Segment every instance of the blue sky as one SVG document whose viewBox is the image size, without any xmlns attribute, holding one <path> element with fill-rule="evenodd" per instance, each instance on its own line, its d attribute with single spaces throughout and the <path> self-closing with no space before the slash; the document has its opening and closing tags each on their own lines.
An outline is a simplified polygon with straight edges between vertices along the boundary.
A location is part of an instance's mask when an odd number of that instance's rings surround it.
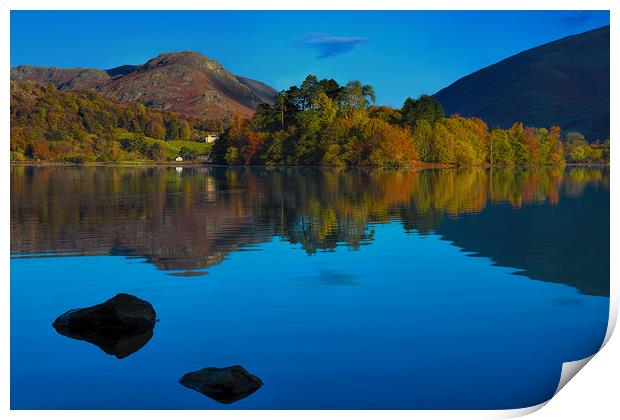
<svg viewBox="0 0 620 420">
<path fill-rule="evenodd" d="M 140 64 L 162 52 L 192 50 L 217 60 L 234 73 L 262 81 L 279 90 L 298 83 L 308 74 L 335 79 L 341 83 L 356 79 L 374 86 L 378 103 L 400 106 L 406 97 L 435 92 L 463 76 L 526 49 L 566 36 L 609 24 L 609 11 L 391 11 L 152 11 L 11 11 L 11 66 L 22 64 L 67 67 L 91 67 L 105 69 L 124 64 Z"/>
</svg>

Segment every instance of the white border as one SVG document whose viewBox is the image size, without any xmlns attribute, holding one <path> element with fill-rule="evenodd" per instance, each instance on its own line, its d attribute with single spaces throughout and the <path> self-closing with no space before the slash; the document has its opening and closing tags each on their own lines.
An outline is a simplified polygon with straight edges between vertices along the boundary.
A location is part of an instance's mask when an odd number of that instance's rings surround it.
<svg viewBox="0 0 620 420">
<path fill-rule="evenodd" d="M 173 4 L 165 0 L 113 0 L 85 2 L 78 0 L 58 0 L 51 2 L 44 0 L 10 0 L 3 3 L 4 8 L 15 10 L 612 10 L 613 0 L 523 0 L 519 1 L 511 0 L 506 0 L 499 2 L 495 0 L 470 0 L 466 2 L 459 0 L 437 0 L 433 1 L 411 0 L 385 0 L 378 3 L 372 0 L 298 0 L 294 2 L 283 0 L 238 0 L 234 3 L 209 0 L 175 0 Z"/>
<path fill-rule="evenodd" d="M 375 10 L 380 9 L 407 10 L 603 10 L 611 10 L 612 39 L 611 74 L 618 75 L 617 54 L 618 37 L 616 31 L 618 6 L 612 0 L 520 0 L 475 0 L 407 1 L 382 0 L 379 5 L 375 0 L 312 0 L 283 1 L 277 0 L 223 2 L 188 0 L 176 0 L 172 3 L 164 0 L 114 0 L 86 2 L 77 0 L 0 0 L 1 63 L 0 74 L 4 87 L 0 89 L 2 110 L 0 116 L 3 138 L 7 147 L 10 123 L 9 105 L 10 35 L 10 10 L 167 10 L 174 6 L 174 10 L 255 10 L 260 9 L 283 10 Z M 549 403 L 549 407 L 535 414 L 536 418 L 582 418 L 586 415 L 598 419 L 616 418 L 617 413 L 615 385 L 620 373 L 620 346 L 616 339 L 606 346 L 605 351 L 593 358 L 592 369 L 582 373 L 579 381 L 573 381 Z M 175 411 L 173 416 L 199 419 L 210 418 L 244 419 L 248 418 L 271 419 L 306 418 L 351 416 L 360 419 L 387 417 L 396 419 L 425 418 L 464 418 L 479 419 L 516 417 L 534 412 L 546 404 L 517 410 L 479 411 L 247 411 Z M 1 209 L 3 239 L 1 247 L 3 282 L 0 292 L 1 297 L 2 327 L 0 354 L 4 368 L 0 378 L 0 416 L 8 415 L 24 419 L 45 417 L 61 419 L 106 418 L 112 414 L 104 411 L 9 411 L 10 402 L 9 385 L 10 269 L 9 200 L 4 199 Z M 611 218 L 611 299 L 610 322 L 605 340 L 607 344 L 615 326 L 618 310 L 617 263 L 619 255 L 614 244 L 620 236 L 617 223 Z M 114 411 L 113 416 L 121 418 L 147 415 L 153 419 L 167 419 L 172 413 L 165 411 Z M 615 135 L 618 118 L 617 108 L 618 88 L 617 79 L 611 78 L 611 133 Z M 0 164 L 2 195 L 10 198 L 9 173 L 9 153 L 3 153 L 5 164 Z M 562 375 L 565 380 L 586 364 L 577 361 L 566 365 Z M 617 187 L 611 182 L 611 214 L 617 214 L 618 204 Z M 611 148 L 612 161 L 618 162 L 618 150 Z M 611 177 L 615 179 L 618 165 L 611 165 Z M 33 392 L 45 392 L 34 385 Z"/>
</svg>

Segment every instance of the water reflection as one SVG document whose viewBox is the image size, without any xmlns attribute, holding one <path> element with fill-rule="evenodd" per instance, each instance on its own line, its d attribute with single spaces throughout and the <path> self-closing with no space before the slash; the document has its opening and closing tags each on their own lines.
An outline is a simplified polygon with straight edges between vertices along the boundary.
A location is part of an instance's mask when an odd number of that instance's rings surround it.
<svg viewBox="0 0 620 420">
<path fill-rule="evenodd" d="M 586 294 L 609 295 L 609 173 L 607 169 L 583 168 L 553 168 L 488 170 L 484 169 L 405 171 L 345 169 L 187 168 L 180 172 L 172 168 L 91 167 L 77 168 L 13 166 L 11 172 L 11 254 L 22 256 L 79 254 L 139 256 L 174 275 L 204 275 L 208 267 L 221 262 L 231 252 L 249 249 L 276 236 L 298 245 L 309 254 L 332 250 L 341 245 L 353 249 L 374 242 L 373 224 L 399 220 L 406 232 L 436 232 L 466 251 L 489 257 L 498 264 L 518 268 L 528 277 L 574 285 Z M 344 274 L 326 273 L 321 282 L 352 283 Z"/>
<path fill-rule="evenodd" d="M 119 359 L 124 359 L 142 348 L 150 341 L 153 336 L 153 330 L 139 331 L 100 330 L 73 330 L 69 328 L 59 327 L 54 327 L 58 333 L 69 338 L 88 342 L 98 347 L 107 354 L 112 355 Z"/>
</svg>

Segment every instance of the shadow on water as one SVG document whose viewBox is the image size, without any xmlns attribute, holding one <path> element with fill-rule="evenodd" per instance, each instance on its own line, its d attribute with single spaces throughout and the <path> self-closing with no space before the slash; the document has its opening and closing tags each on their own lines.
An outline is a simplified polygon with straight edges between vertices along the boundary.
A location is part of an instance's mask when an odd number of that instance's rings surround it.
<svg viewBox="0 0 620 420">
<path fill-rule="evenodd" d="M 335 286 L 354 286 L 358 284 L 357 279 L 355 275 L 350 274 L 336 270 L 321 269 L 319 275 L 315 276 L 300 277 L 296 277 L 296 279 L 304 281 L 326 285 Z"/>
<path fill-rule="evenodd" d="M 406 232 L 437 234 L 467 252 L 488 257 L 498 265 L 508 266 L 531 278 L 571 285 L 586 294 L 607 296 L 609 292 L 609 172 L 607 168 L 459 169 L 414 171 L 408 170 L 319 169 L 309 168 L 187 168 L 180 173 L 171 168 L 91 167 L 18 167 L 11 167 L 11 254 L 23 257 L 34 255 L 119 255 L 140 257 L 175 276 L 203 275 L 209 267 L 220 263 L 232 252 L 249 251 L 277 236 L 299 247 L 309 255 L 345 246 L 352 250 L 371 245 L 374 240 L 373 224 L 398 221 Z M 350 279 L 328 273 L 317 278 L 318 282 L 336 284 L 350 283 Z"/>
<path fill-rule="evenodd" d="M 128 332 L 109 330 L 73 330 L 70 328 L 61 328 L 55 328 L 58 333 L 62 335 L 73 339 L 85 341 L 95 345 L 107 354 L 112 355 L 119 359 L 123 359 L 139 350 L 149 342 L 153 335 L 153 329 L 141 332 Z"/>
</svg>

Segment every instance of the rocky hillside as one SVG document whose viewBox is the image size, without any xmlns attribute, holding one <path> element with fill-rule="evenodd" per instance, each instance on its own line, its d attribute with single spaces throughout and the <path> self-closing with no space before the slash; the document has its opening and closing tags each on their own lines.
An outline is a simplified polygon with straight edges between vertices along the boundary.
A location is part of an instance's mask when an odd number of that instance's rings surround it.
<svg viewBox="0 0 620 420">
<path fill-rule="evenodd" d="M 610 138 L 610 27 L 606 26 L 598 29 L 565 38 L 527 50 L 462 78 L 433 95 L 443 106 L 447 114 L 458 113 L 464 116 L 482 117 L 490 126 L 497 125 L 507 128 L 518 120 L 529 126 L 545 127 L 558 124 L 564 131 L 579 131 L 590 140 Z"/>
<path fill-rule="evenodd" d="M 187 116 L 211 119 L 221 119 L 236 113 L 251 115 L 261 102 L 272 103 L 276 93 L 274 89 L 260 82 L 235 75 L 222 67 L 220 63 L 195 52 L 186 51 L 178 53 L 164 53 L 139 66 L 126 65 L 107 70 L 89 69 L 65 69 L 49 67 L 18 66 L 11 69 L 11 80 L 30 80 L 45 84 L 53 83 L 59 90 L 94 89 L 106 96 L 125 101 L 140 102 L 153 109 L 177 112 Z"/>
<path fill-rule="evenodd" d="M 93 69 L 85 69 L 81 68 L 67 69 L 52 67 L 44 67 L 22 65 L 11 68 L 10 76 L 12 81 L 29 80 L 43 84 L 53 83 L 59 90 L 68 90 L 82 88 L 92 88 L 97 89 L 110 79 L 109 74 L 103 70 Z"/>
</svg>

